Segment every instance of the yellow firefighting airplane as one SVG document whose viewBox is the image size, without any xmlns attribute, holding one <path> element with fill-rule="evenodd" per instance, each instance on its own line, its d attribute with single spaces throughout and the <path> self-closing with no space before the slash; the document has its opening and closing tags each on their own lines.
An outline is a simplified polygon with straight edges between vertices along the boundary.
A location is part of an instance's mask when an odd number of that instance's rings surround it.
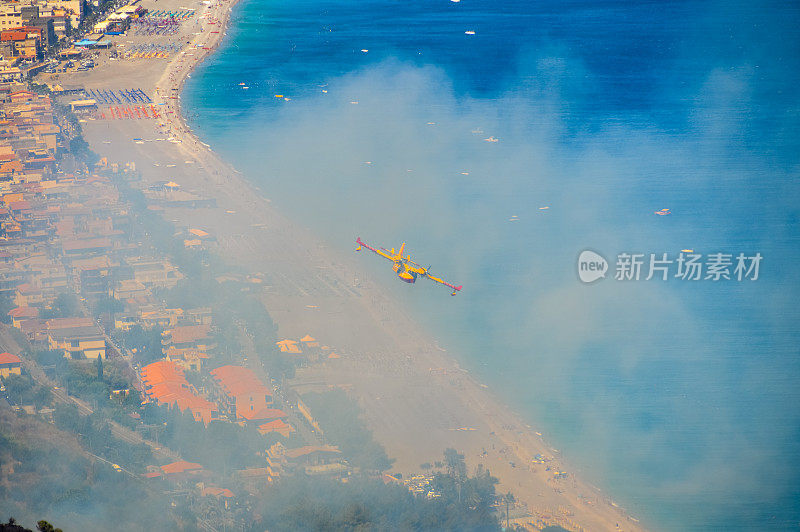
<svg viewBox="0 0 800 532">
<path fill-rule="evenodd" d="M 453 289 L 452 296 L 462 289 L 462 286 L 456 286 L 445 281 L 430 274 L 428 269 L 411 260 L 409 256 L 403 256 L 405 243 L 402 244 L 399 251 L 395 252 L 394 248 L 387 250 L 384 248 L 377 249 L 365 243 L 358 237 L 356 242 L 359 246 L 355 249 L 359 251 L 364 247 L 393 262 L 393 269 L 401 280 L 407 283 L 414 283 L 419 275 L 424 277 Z"/>
</svg>

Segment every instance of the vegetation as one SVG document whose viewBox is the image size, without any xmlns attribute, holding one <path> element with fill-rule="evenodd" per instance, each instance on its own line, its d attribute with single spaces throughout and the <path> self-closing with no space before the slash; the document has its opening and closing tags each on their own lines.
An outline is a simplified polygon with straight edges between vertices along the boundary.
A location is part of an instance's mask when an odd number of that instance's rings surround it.
<svg viewBox="0 0 800 532">
<path fill-rule="evenodd" d="M 0 320 L 5 323 L 9 323 L 11 321 L 9 315 L 8 317 L 8 312 L 16 307 L 13 298 L 13 293 L 6 292 L 0 295 Z"/>
<path fill-rule="evenodd" d="M 125 311 L 124 310 L 124 304 L 119 300 L 113 297 L 105 295 L 98 298 L 95 304 L 95 310 L 98 315 L 111 315 Z"/>
<path fill-rule="evenodd" d="M 356 402 L 351 399 L 340 389 L 321 393 L 310 393 L 303 395 L 303 399 L 319 423 L 328 442 L 337 445 L 354 466 L 369 470 L 383 471 L 390 468 L 392 463 L 382 446 L 376 442 L 360 416 L 361 412 Z"/>
<path fill-rule="evenodd" d="M 213 421 L 206 426 L 202 423 L 195 421 L 189 413 L 183 413 L 176 409 L 170 410 L 163 406 L 148 404 L 143 410 L 142 421 L 154 427 L 154 432 L 150 436 L 162 444 L 179 452 L 185 460 L 201 463 L 206 467 L 222 474 L 228 474 L 235 470 L 250 467 L 259 467 L 263 465 L 263 459 L 255 454 L 263 451 L 270 444 L 256 429 L 222 421 Z"/>
<path fill-rule="evenodd" d="M 0 474 L 0 497 L 4 513 L 17 517 L 21 522 L 33 523 L 45 516 L 51 522 L 68 523 L 71 530 L 108 530 L 111 522 L 117 530 L 138 530 L 143 515 L 147 515 L 148 526 L 155 530 L 166 530 L 175 528 L 169 517 L 167 503 L 160 494 L 149 491 L 142 482 L 114 469 L 109 465 L 85 455 L 76 437 L 30 416 L 19 416 L 4 408 L 0 408 L 0 463 L 4 464 Z"/>
<path fill-rule="evenodd" d="M 132 444 L 114 437 L 109 423 L 104 416 L 97 414 L 86 416 L 80 414 L 76 406 L 60 404 L 55 407 L 54 417 L 55 425 L 60 429 L 68 431 L 79 436 L 79 440 L 92 452 L 112 462 L 126 464 L 126 468 L 142 471 L 152 458 L 152 452 L 146 444 Z"/>
<path fill-rule="evenodd" d="M 94 164 L 99 158 L 96 153 L 91 150 L 87 141 L 81 136 L 75 136 L 69 142 L 69 150 L 77 159 L 81 159 L 89 164 Z"/>
<path fill-rule="evenodd" d="M 122 406 L 137 407 L 142 400 L 136 391 L 130 388 L 129 380 L 124 373 L 125 369 L 124 362 L 106 360 L 101 366 L 95 361 L 67 361 L 60 369 L 60 381 L 69 393 L 91 403 L 95 409 L 116 408 L 120 407 L 120 402 L 111 399 L 112 390 L 128 390 L 127 395 L 123 396 Z"/>
<path fill-rule="evenodd" d="M 14 403 L 18 405 L 32 405 L 38 410 L 50 404 L 52 392 L 47 388 L 36 384 L 28 374 L 16 375 L 13 374 L 3 379 L 8 398 Z"/>
<path fill-rule="evenodd" d="M 0 523 L 0 532 L 33 532 L 32 530 L 17 524 L 15 519 L 12 517 L 5 523 Z M 48 522 L 44 520 L 40 520 L 37 524 L 37 530 L 40 532 L 62 532 L 61 528 L 56 528 Z"/>
<path fill-rule="evenodd" d="M 480 468 L 474 477 L 455 478 L 448 471 L 435 475 L 433 486 L 441 495 L 430 499 L 412 494 L 405 486 L 385 484 L 382 480 L 361 476 L 351 477 L 347 483 L 325 479 L 302 477 L 281 480 L 258 505 L 258 513 L 264 517 L 262 522 L 254 523 L 251 530 L 370 530 L 499 530 L 499 523 L 494 510 L 496 479 Z M 463 464 L 463 456 L 452 450 L 451 457 Z M 454 462 L 455 470 L 461 470 L 461 466 Z"/>
<path fill-rule="evenodd" d="M 61 292 L 56 298 L 51 308 L 45 308 L 40 311 L 40 318 L 44 319 L 57 318 L 66 318 L 73 317 L 79 314 L 79 305 L 77 297 L 74 293 Z"/>
<path fill-rule="evenodd" d="M 497 519 L 493 507 L 495 500 L 495 486 L 498 480 L 491 476 L 489 471 L 479 466 L 474 476 L 470 477 L 467 473 L 463 455 L 458 453 L 453 449 L 446 449 L 445 454 L 445 462 L 448 470 L 444 473 L 437 473 L 434 477 L 433 488 L 442 495 L 442 499 L 447 502 L 449 511 L 456 512 L 469 512 L 475 524 Z"/>
<path fill-rule="evenodd" d="M 159 359 L 163 357 L 162 348 L 162 337 L 163 329 L 159 328 L 145 329 L 139 325 L 135 325 L 128 331 L 117 332 L 115 336 L 119 338 L 125 347 L 135 353 L 135 357 L 137 361 L 144 365 Z"/>
<path fill-rule="evenodd" d="M 293 377 L 294 365 L 290 360 L 276 352 L 275 345 L 277 328 L 264 306 L 256 295 L 249 293 L 250 287 L 244 283 L 231 281 L 221 282 L 216 279 L 224 274 L 229 274 L 234 270 L 218 256 L 206 250 L 186 249 L 181 239 L 173 237 L 174 229 L 170 223 L 160 217 L 147 214 L 147 203 L 143 193 L 120 180 L 117 185 L 122 195 L 141 216 L 137 216 L 139 236 L 147 238 L 154 248 L 167 255 L 185 276 L 174 288 L 159 294 L 169 307 L 191 308 L 212 307 L 218 347 L 216 359 L 223 364 L 242 352 L 242 335 L 244 330 L 252 334 L 253 347 L 270 375 L 276 378 Z"/>
</svg>

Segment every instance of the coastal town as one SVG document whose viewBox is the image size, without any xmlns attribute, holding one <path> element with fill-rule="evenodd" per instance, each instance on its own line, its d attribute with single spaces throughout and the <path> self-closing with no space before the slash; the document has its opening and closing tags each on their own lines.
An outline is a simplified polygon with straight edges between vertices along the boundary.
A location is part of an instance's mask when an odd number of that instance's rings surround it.
<svg viewBox="0 0 800 532">
<path fill-rule="evenodd" d="M 638 530 L 639 523 L 591 485 L 581 483 L 539 433 L 494 402 L 471 376 L 439 351 L 383 330 L 395 310 L 366 280 L 357 284 L 336 277 L 316 245 L 298 246 L 297 231 L 190 131 L 180 114 L 179 91 L 192 67 L 220 43 L 232 3 L 220 0 L 198 2 L 191 8 L 170 0 L 123 3 L 71 0 L 2 1 L 0 9 L 0 304 L 4 323 L 0 325 L 0 402 L 17 417 L 68 434 L 77 455 L 168 504 L 175 528 L 217 530 L 261 524 L 260 503 L 300 477 L 346 485 L 364 479 L 400 489 L 412 499 L 434 504 L 463 489 L 465 479 L 492 485 L 483 503 L 500 526 L 525 530 Z M 14 453 L 5 449 L 0 484 L 13 486 L 26 468 Z M 356 342 L 347 322 L 374 324 L 360 328 Z M 381 406 L 386 402 L 404 403 L 407 411 Z"/>
</svg>

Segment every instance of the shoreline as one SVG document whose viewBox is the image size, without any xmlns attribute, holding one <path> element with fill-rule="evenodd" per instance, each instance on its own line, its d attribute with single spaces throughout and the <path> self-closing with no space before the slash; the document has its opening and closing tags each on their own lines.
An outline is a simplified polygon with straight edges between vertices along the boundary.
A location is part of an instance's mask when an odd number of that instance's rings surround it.
<svg viewBox="0 0 800 532">
<path fill-rule="evenodd" d="M 156 105 L 163 103 L 163 125 L 153 120 L 86 121 L 83 132 L 92 149 L 112 162 L 134 161 L 146 183 L 169 178 L 188 190 L 216 200 L 219 207 L 202 209 L 164 207 L 163 215 L 177 225 L 210 228 L 219 242 L 211 250 L 268 279 L 262 301 L 284 337 L 295 338 L 309 333 L 334 347 L 343 357 L 300 369 L 291 384 L 296 387 L 341 387 L 357 398 L 375 438 L 396 461 L 393 469 L 408 474 L 419 471 L 419 464 L 439 459 L 447 446 L 464 453 L 470 470 L 481 463 L 500 479 L 497 492 L 513 491 L 518 500 L 525 502 L 536 521 L 561 525 L 572 530 L 639 530 L 643 527 L 597 488 L 568 473 L 566 479 L 555 479 L 548 465 L 560 470 L 565 461 L 523 418 L 459 366 L 455 357 L 439 350 L 430 335 L 349 257 L 344 257 L 272 207 L 261 191 L 193 134 L 180 111 L 180 93 L 187 78 L 222 43 L 236 0 L 215 0 L 197 11 L 195 25 L 202 25 L 201 18 L 215 19 L 216 33 L 204 28 L 161 69 L 152 63 L 140 71 L 141 60 L 103 64 L 90 73 L 68 75 L 72 85 L 125 87 L 130 79 L 144 87 Z M 148 140 L 138 145 L 130 139 L 151 137 L 160 133 L 173 140 Z M 177 0 L 161 0 L 157 6 L 162 9 L 180 5 Z M 340 272 L 358 271 L 358 286 Z M 533 464 L 537 454 L 553 458 L 546 464 Z M 181 35 L 187 37 L 189 28 L 182 28 Z"/>
</svg>

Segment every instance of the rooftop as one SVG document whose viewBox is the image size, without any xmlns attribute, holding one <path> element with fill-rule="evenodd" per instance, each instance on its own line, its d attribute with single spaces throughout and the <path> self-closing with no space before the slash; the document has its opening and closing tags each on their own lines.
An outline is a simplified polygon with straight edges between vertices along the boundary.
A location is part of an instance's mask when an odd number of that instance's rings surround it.
<svg viewBox="0 0 800 532">
<path fill-rule="evenodd" d="M 3 352 L 5 353 L 0 353 L 0 364 L 21 364 L 21 359 L 17 356 L 7 352 Z"/>
</svg>

